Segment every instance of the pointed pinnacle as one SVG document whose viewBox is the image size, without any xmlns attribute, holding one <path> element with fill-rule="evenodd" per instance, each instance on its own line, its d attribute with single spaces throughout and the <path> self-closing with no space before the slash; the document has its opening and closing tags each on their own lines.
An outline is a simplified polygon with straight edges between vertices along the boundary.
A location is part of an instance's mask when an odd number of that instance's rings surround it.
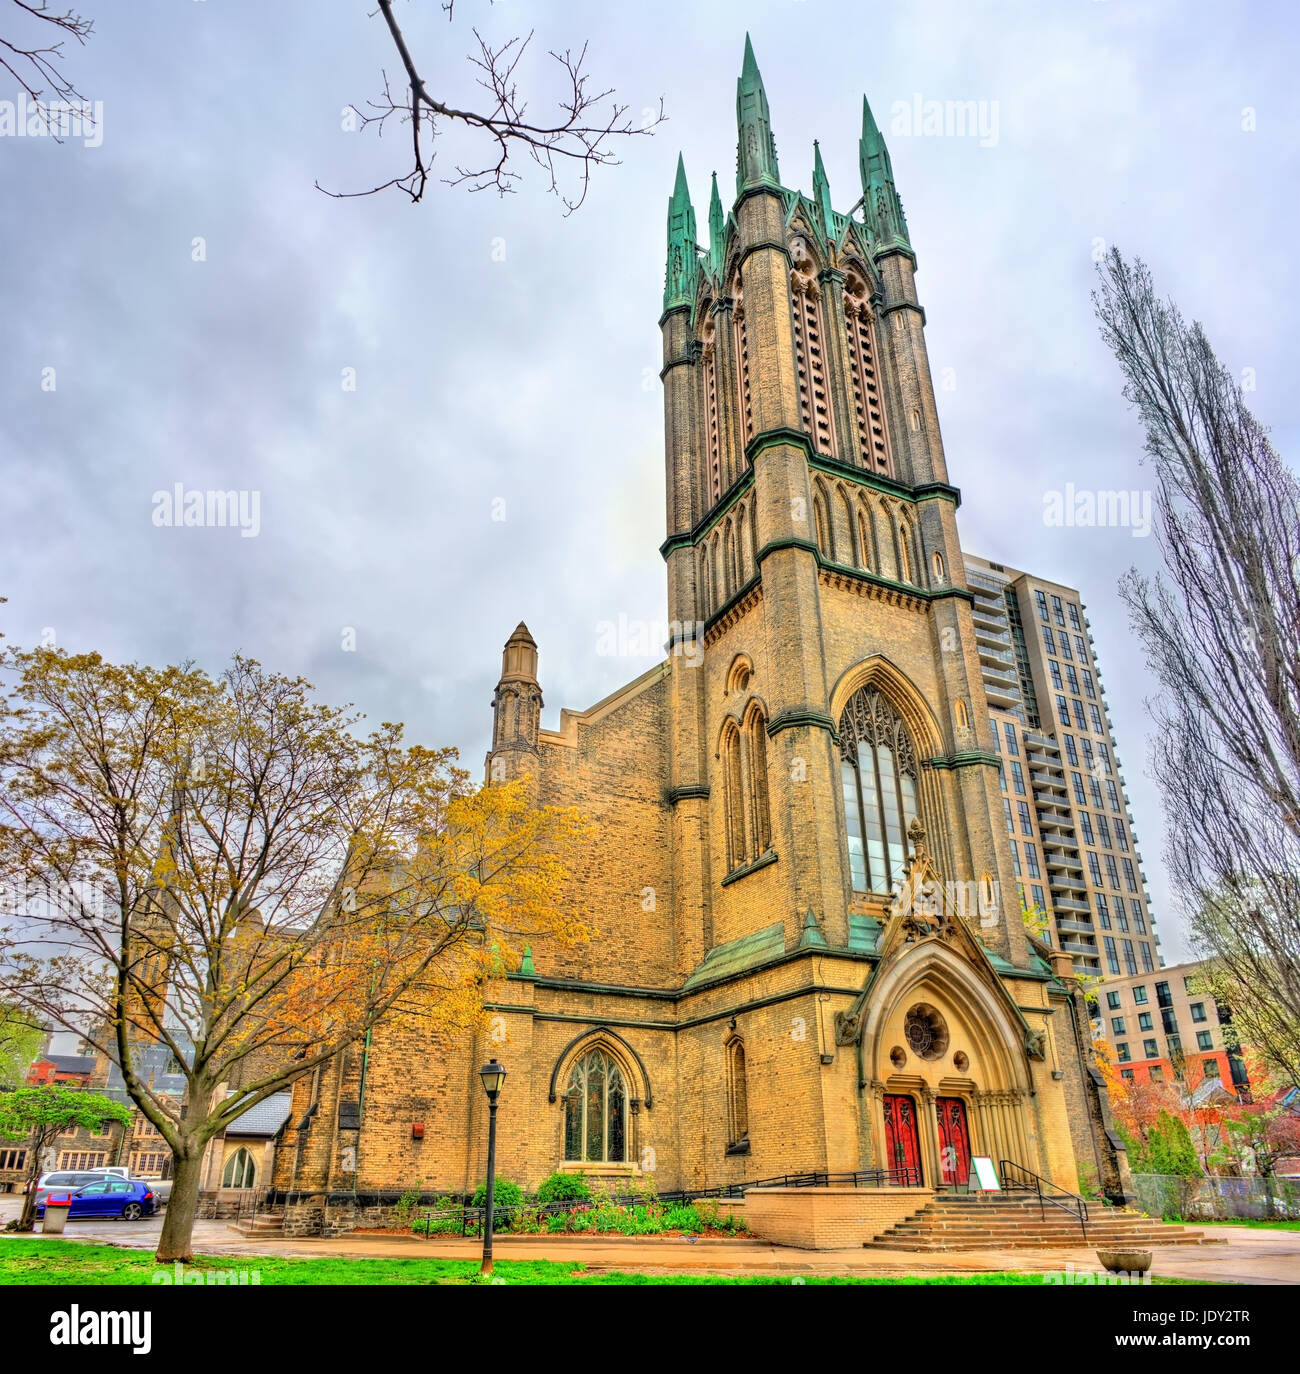
<svg viewBox="0 0 1300 1374">
<path fill-rule="evenodd" d="M 742 70 L 742 79 L 756 80 L 761 83 L 761 78 L 758 69 L 750 35 L 746 31 L 744 55 Z"/>
<path fill-rule="evenodd" d="M 673 195 L 673 201 L 678 202 L 689 202 L 689 189 L 684 164 L 683 155 L 679 152 Z"/>
<path fill-rule="evenodd" d="M 862 139 L 865 144 L 875 141 L 883 141 L 875 121 L 867 98 L 864 93 L 863 101 Z"/>
</svg>

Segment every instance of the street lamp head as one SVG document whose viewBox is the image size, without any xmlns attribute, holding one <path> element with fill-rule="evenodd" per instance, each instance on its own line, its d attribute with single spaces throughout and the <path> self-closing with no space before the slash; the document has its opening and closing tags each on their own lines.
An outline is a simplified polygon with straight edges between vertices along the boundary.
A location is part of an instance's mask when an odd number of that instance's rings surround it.
<svg viewBox="0 0 1300 1374">
<path fill-rule="evenodd" d="M 489 1063 L 483 1066 L 479 1072 L 485 1091 L 490 1101 L 494 1102 L 506 1078 L 506 1068 L 493 1058 Z"/>
</svg>

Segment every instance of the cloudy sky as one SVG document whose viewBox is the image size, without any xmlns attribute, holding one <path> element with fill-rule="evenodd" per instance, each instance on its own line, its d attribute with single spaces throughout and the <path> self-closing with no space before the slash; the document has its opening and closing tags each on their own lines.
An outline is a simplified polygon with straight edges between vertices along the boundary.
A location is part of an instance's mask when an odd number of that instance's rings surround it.
<svg viewBox="0 0 1300 1374">
<path fill-rule="evenodd" d="M 437 185 L 417 207 L 396 193 L 335 201 L 314 187 L 358 191 L 406 170 L 406 134 L 346 131 L 343 108 L 376 96 L 398 62 L 372 0 L 82 0 L 95 34 L 66 64 L 84 97 L 103 102 L 101 145 L 0 136 L 0 501 L 0 629 L 23 645 L 51 631 L 59 645 L 158 663 L 192 657 L 215 670 L 236 649 L 313 680 L 325 696 L 407 724 L 422 743 L 458 745 L 471 768 L 482 766 L 502 642 L 521 618 L 539 641 L 548 726 L 646 669 L 653 659 L 598 653 L 600 622 L 665 618 L 660 335 L 665 205 L 680 149 L 703 224 L 711 170 L 733 186 L 735 81 L 748 28 L 766 81 L 784 183 L 810 188 L 813 138 L 819 138 L 837 209 L 857 201 L 857 135 L 864 91 L 887 135 L 912 232 L 951 477 L 964 491 L 960 530 L 968 549 L 1084 589 L 1169 959 L 1184 950 L 1160 857 L 1163 815 L 1144 770 L 1150 682 L 1114 588 L 1124 568 L 1153 565 L 1154 545 L 1127 530 L 1057 529 L 1043 523 L 1046 490 L 1146 487 L 1139 432 L 1089 312 L 1093 254 L 1106 243 L 1142 256 L 1234 370 L 1253 369 L 1256 408 L 1284 454 L 1296 450 L 1297 262 L 1300 134 L 1294 66 L 1300 15 L 1290 3 L 1098 0 L 868 4 L 809 0 L 624 5 L 460 0 L 451 26 L 434 0 L 399 0 L 396 10 L 430 88 L 452 105 L 473 105 L 472 24 L 494 40 L 537 31 L 518 76 L 539 114 L 558 91 L 546 51 L 589 43 L 590 70 L 639 116 L 663 97 L 669 118 L 654 137 L 630 140 L 569 219 L 535 174 L 507 199 Z M 260 532 L 155 527 L 153 495 L 177 485 L 259 492 Z M 896 101 L 983 101 L 996 137 L 890 135 Z M 0 0 L 0 37 L 25 37 L 16 8 Z M 446 140 L 444 173 L 465 148 Z M 0 71 L 0 101 L 18 94 Z"/>
</svg>

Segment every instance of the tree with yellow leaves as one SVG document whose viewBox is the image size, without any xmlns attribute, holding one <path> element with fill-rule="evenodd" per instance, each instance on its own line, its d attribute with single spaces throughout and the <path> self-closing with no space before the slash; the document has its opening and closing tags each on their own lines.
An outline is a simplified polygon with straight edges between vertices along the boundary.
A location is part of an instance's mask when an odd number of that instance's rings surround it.
<svg viewBox="0 0 1300 1374">
<path fill-rule="evenodd" d="M 19 913 L 0 939 L 0 997 L 81 1033 L 120 1068 L 130 1098 L 166 1139 L 174 1158 L 174 1185 L 157 1254 L 160 1261 L 189 1258 L 205 1147 L 244 1112 L 308 1073 L 382 1021 L 421 1017 L 441 1029 L 469 1028 L 481 1014 L 481 985 L 517 963 L 522 942 L 546 935 L 567 946 L 588 938 L 582 913 L 559 906 L 569 858 L 587 830 L 574 810 L 531 806 L 519 784 L 475 787 L 450 751 L 406 745 L 400 724 L 362 733 L 360 713 L 316 701 L 310 685 L 239 657 L 215 680 L 190 664 L 158 669 L 44 648 L 0 655 L 0 876 Z M 142 1049 L 166 1046 L 185 1081 L 183 1100 L 158 1090 L 142 1070 Z"/>
</svg>

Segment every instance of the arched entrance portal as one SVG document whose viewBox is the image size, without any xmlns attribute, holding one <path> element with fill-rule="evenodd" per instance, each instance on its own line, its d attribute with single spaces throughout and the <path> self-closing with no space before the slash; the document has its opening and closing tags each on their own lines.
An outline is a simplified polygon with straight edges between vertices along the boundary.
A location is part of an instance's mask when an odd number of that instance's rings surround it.
<svg viewBox="0 0 1300 1374">
<path fill-rule="evenodd" d="M 944 941 L 928 940 L 904 947 L 880 970 L 868 989 L 862 1032 L 866 1167 L 903 1171 L 894 1183 L 963 1189 L 968 1185 L 973 1155 L 1012 1160 L 1038 1172 L 1039 1163 L 1028 1104 L 1030 1085 L 1022 1029 L 965 958 Z"/>
</svg>

